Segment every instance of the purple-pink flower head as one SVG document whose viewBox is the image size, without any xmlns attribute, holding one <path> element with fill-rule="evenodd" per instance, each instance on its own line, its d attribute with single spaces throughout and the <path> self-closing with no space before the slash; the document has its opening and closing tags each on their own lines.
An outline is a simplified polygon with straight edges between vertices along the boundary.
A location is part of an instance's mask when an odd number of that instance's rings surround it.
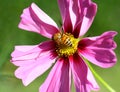
<svg viewBox="0 0 120 92">
<path fill-rule="evenodd" d="M 73 79 L 76 92 L 90 92 L 91 90 L 95 91 L 99 89 L 99 87 L 94 78 L 90 70 L 85 61 L 86 58 L 88 60 L 94 64 L 103 68 L 107 68 L 113 66 L 116 62 L 116 56 L 113 50 L 116 48 L 116 45 L 114 41 L 113 42 L 113 38 L 117 33 L 114 31 L 110 31 L 106 32 L 99 36 L 82 38 L 83 36 L 88 30 L 91 25 L 96 14 L 97 9 L 97 5 L 90 0 L 58 0 L 59 7 L 62 18 L 62 25 L 59 29 L 55 22 L 35 4 L 33 2 L 28 8 L 24 9 L 24 10 L 21 16 L 21 20 L 19 24 L 19 28 L 30 31 L 35 32 L 41 35 L 50 39 L 50 40 L 41 43 L 37 45 L 31 46 L 16 46 L 15 49 L 12 54 L 12 58 L 11 62 L 15 65 L 19 67 L 18 68 L 15 72 L 15 76 L 20 79 L 22 79 L 23 84 L 26 86 L 39 76 L 40 76 L 51 67 L 52 67 L 52 68 L 47 78 L 45 81 L 40 87 L 39 91 L 42 92 L 71 92 L 71 79 Z M 53 68 L 52 66 L 54 64 Z"/>
</svg>

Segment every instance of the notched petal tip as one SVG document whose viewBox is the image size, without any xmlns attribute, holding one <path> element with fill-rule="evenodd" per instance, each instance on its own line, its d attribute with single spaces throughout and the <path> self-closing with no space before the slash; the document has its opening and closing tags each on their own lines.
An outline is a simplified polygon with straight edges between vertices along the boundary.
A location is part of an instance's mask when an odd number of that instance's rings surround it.
<svg viewBox="0 0 120 92">
<path fill-rule="evenodd" d="M 81 51 L 80 49 L 80 54 L 81 54 L 87 59 L 91 62 L 103 68 L 107 68 L 111 67 L 116 64 L 117 58 L 115 53 L 114 50 L 116 47 L 117 46 L 114 40 L 113 41 L 114 36 L 118 33 L 114 31 L 108 31 L 99 36 L 93 37 L 88 37 L 81 40 L 80 45 L 83 47 L 80 47 Z"/>
<path fill-rule="evenodd" d="M 87 7 L 86 13 L 84 15 L 89 18 L 91 18 L 96 15 L 97 11 L 97 4 L 93 2 L 90 2 L 88 6 Z M 85 9 L 86 9 L 86 8 L 85 7 Z"/>
<path fill-rule="evenodd" d="M 22 75 L 20 77 L 19 72 L 20 74 L 19 68 L 15 71 L 14 75 L 19 79 L 21 79 Z M 23 79 L 22 78 L 22 82 L 24 86 L 28 86 L 30 83 Z"/>
<path fill-rule="evenodd" d="M 105 39 L 104 40 L 104 43 L 107 43 L 103 45 L 106 46 L 107 48 L 107 46 L 112 48 L 109 48 L 114 50 L 117 46 L 116 41 L 115 43 L 114 38 L 118 33 L 115 31 L 108 31 L 103 33 L 101 38 Z"/>
</svg>

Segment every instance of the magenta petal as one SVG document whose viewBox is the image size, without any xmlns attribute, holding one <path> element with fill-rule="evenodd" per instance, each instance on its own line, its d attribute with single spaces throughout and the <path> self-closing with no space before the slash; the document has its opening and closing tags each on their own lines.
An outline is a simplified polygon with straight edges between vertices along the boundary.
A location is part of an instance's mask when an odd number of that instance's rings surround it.
<svg viewBox="0 0 120 92">
<path fill-rule="evenodd" d="M 83 38 L 85 39 L 81 40 L 79 46 L 80 50 L 80 54 L 81 54 L 87 59 L 91 62 L 101 67 L 106 68 L 113 66 L 116 62 L 117 60 L 116 56 L 113 50 L 116 48 L 116 44 L 113 39 L 113 38 L 117 33 L 113 31 L 109 31 L 104 33 L 100 36 L 94 37 Z"/>
<path fill-rule="evenodd" d="M 54 46 L 55 46 L 53 41 L 45 41 L 47 42 L 43 42 L 38 45 L 32 46 L 16 46 L 14 51 L 13 51 L 11 55 L 12 57 L 12 61 L 28 60 L 34 59 L 38 56 L 39 56 L 41 52 L 52 50 L 54 50 Z M 17 62 L 11 62 L 14 63 L 16 65 L 15 63 Z M 49 43 L 49 47 L 48 45 Z"/>
<path fill-rule="evenodd" d="M 69 62 L 66 60 L 67 61 L 63 60 L 59 60 L 57 61 L 56 62 L 56 63 L 50 72 L 50 73 L 45 81 L 41 86 L 39 90 L 39 92 L 70 92 L 70 88 L 71 78 L 69 70 Z"/>
<path fill-rule="evenodd" d="M 64 27 L 64 30 L 68 32 L 74 32 L 73 34 L 77 37 L 79 36 L 83 36 L 88 30 L 92 23 L 97 11 L 97 5 L 90 0 L 58 0 L 58 3 L 59 5 L 62 18 Z"/>
<path fill-rule="evenodd" d="M 36 78 L 41 75 L 48 69 L 50 68 L 53 63 L 54 63 L 56 58 L 56 54 L 54 52 L 54 47 L 52 41 L 47 41 L 45 42 L 44 42 L 38 45 L 32 46 L 17 46 L 13 52 L 11 56 L 12 56 L 12 58 L 11 62 L 17 66 L 19 66 L 19 67 L 15 72 L 15 76 L 20 79 L 22 79 L 24 85 L 26 86 L 30 83 Z M 49 47 L 48 45 L 49 43 Z"/>
<path fill-rule="evenodd" d="M 69 9 L 70 3 L 69 2 L 71 1 L 63 0 L 58 0 L 58 4 L 59 4 L 60 11 L 62 18 L 63 24 L 63 28 L 65 32 L 72 33 L 73 28 L 72 21 L 70 20 L 72 20 L 70 16 L 70 12 Z"/>
<path fill-rule="evenodd" d="M 88 30 L 92 23 L 97 11 L 97 5 L 90 0 L 84 0 L 83 5 L 84 8 L 83 12 L 83 16 L 82 23 L 79 36 L 83 36 Z"/>
<path fill-rule="evenodd" d="M 56 23 L 46 14 L 39 8 L 36 4 L 32 3 L 31 6 L 25 9 L 24 10 L 22 15 L 21 16 L 21 22 L 19 23 L 19 27 L 23 29 L 31 31 L 36 32 L 48 38 L 51 38 L 53 34 L 56 34 L 54 33 L 58 32 L 58 28 Z"/>
<path fill-rule="evenodd" d="M 76 92 L 90 92 L 92 90 L 96 91 L 97 89 L 98 91 L 99 87 L 96 82 L 91 72 L 80 56 L 77 54 L 72 57 L 70 57 L 70 66 L 72 70 L 73 78 L 76 90 Z"/>
<path fill-rule="evenodd" d="M 79 22 L 82 16 L 80 13 L 81 13 L 81 8 L 79 4 L 79 0 L 58 0 L 59 8 L 60 8 L 60 12 L 62 17 L 64 29 L 66 32 L 71 32 L 72 33 L 76 24 L 78 23 L 76 22 Z M 80 32 L 80 27 L 79 30 Z"/>
<path fill-rule="evenodd" d="M 19 65 L 20 63 L 21 62 L 26 62 L 24 64 L 22 63 L 22 65 L 20 65 L 20 66 L 15 72 L 15 76 L 20 79 L 22 79 L 24 85 L 26 86 L 39 76 L 41 75 L 50 68 L 55 61 L 55 57 L 53 58 L 51 58 L 52 53 L 50 52 L 48 53 L 43 53 L 45 54 L 40 56 L 36 59 L 27 60 L 19 61 L 18 60 Z M 17 61 L 15 61 L 16 63 L 18 62 Z"/>
<path fill-rule="evenodd" d="M 68 4 L 67 0 L 58 0 L 59 7 L 62 18 L 63 21 L 65 18 L 66 13 L 66 9 L 68 6 L 67 2 Z"/>
</svg>

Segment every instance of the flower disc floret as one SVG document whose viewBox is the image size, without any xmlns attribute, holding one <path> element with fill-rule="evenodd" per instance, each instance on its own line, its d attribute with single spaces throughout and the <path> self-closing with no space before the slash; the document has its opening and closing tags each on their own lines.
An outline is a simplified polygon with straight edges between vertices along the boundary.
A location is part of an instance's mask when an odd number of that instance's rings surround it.
<svg viewBox="0 0 120 92">
<path fill-rule="evenodd" d="M 64 33 L 60 32 L 53 35 L 53 41 L 55 42 L 56 46 L 56 51 L 58 55 L 58 56 L 62 57 L 64 57 L 62 56 L 67 57 L 74 54 L 77 50 L 79 39 L 75 38 L 71 33 Z"/>
</svg>

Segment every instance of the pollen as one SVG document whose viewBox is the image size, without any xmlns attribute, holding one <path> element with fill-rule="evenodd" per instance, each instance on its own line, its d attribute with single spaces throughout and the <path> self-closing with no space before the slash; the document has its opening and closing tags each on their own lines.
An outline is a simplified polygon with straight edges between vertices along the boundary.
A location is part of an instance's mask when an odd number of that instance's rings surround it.
<svg viewBox="0 0 120 92">
<path fill-rule="evenodd" d="M 53 38 L 52 38 L 56 45 L 56 51 L 59 57 L 70 57 L 68 56 L 72 55 L 77 52 L 77 50 L 79 39 L 75 38 L 71 33 L 64 33 L 60 32 L 53 35 Z"/>
</svg>

